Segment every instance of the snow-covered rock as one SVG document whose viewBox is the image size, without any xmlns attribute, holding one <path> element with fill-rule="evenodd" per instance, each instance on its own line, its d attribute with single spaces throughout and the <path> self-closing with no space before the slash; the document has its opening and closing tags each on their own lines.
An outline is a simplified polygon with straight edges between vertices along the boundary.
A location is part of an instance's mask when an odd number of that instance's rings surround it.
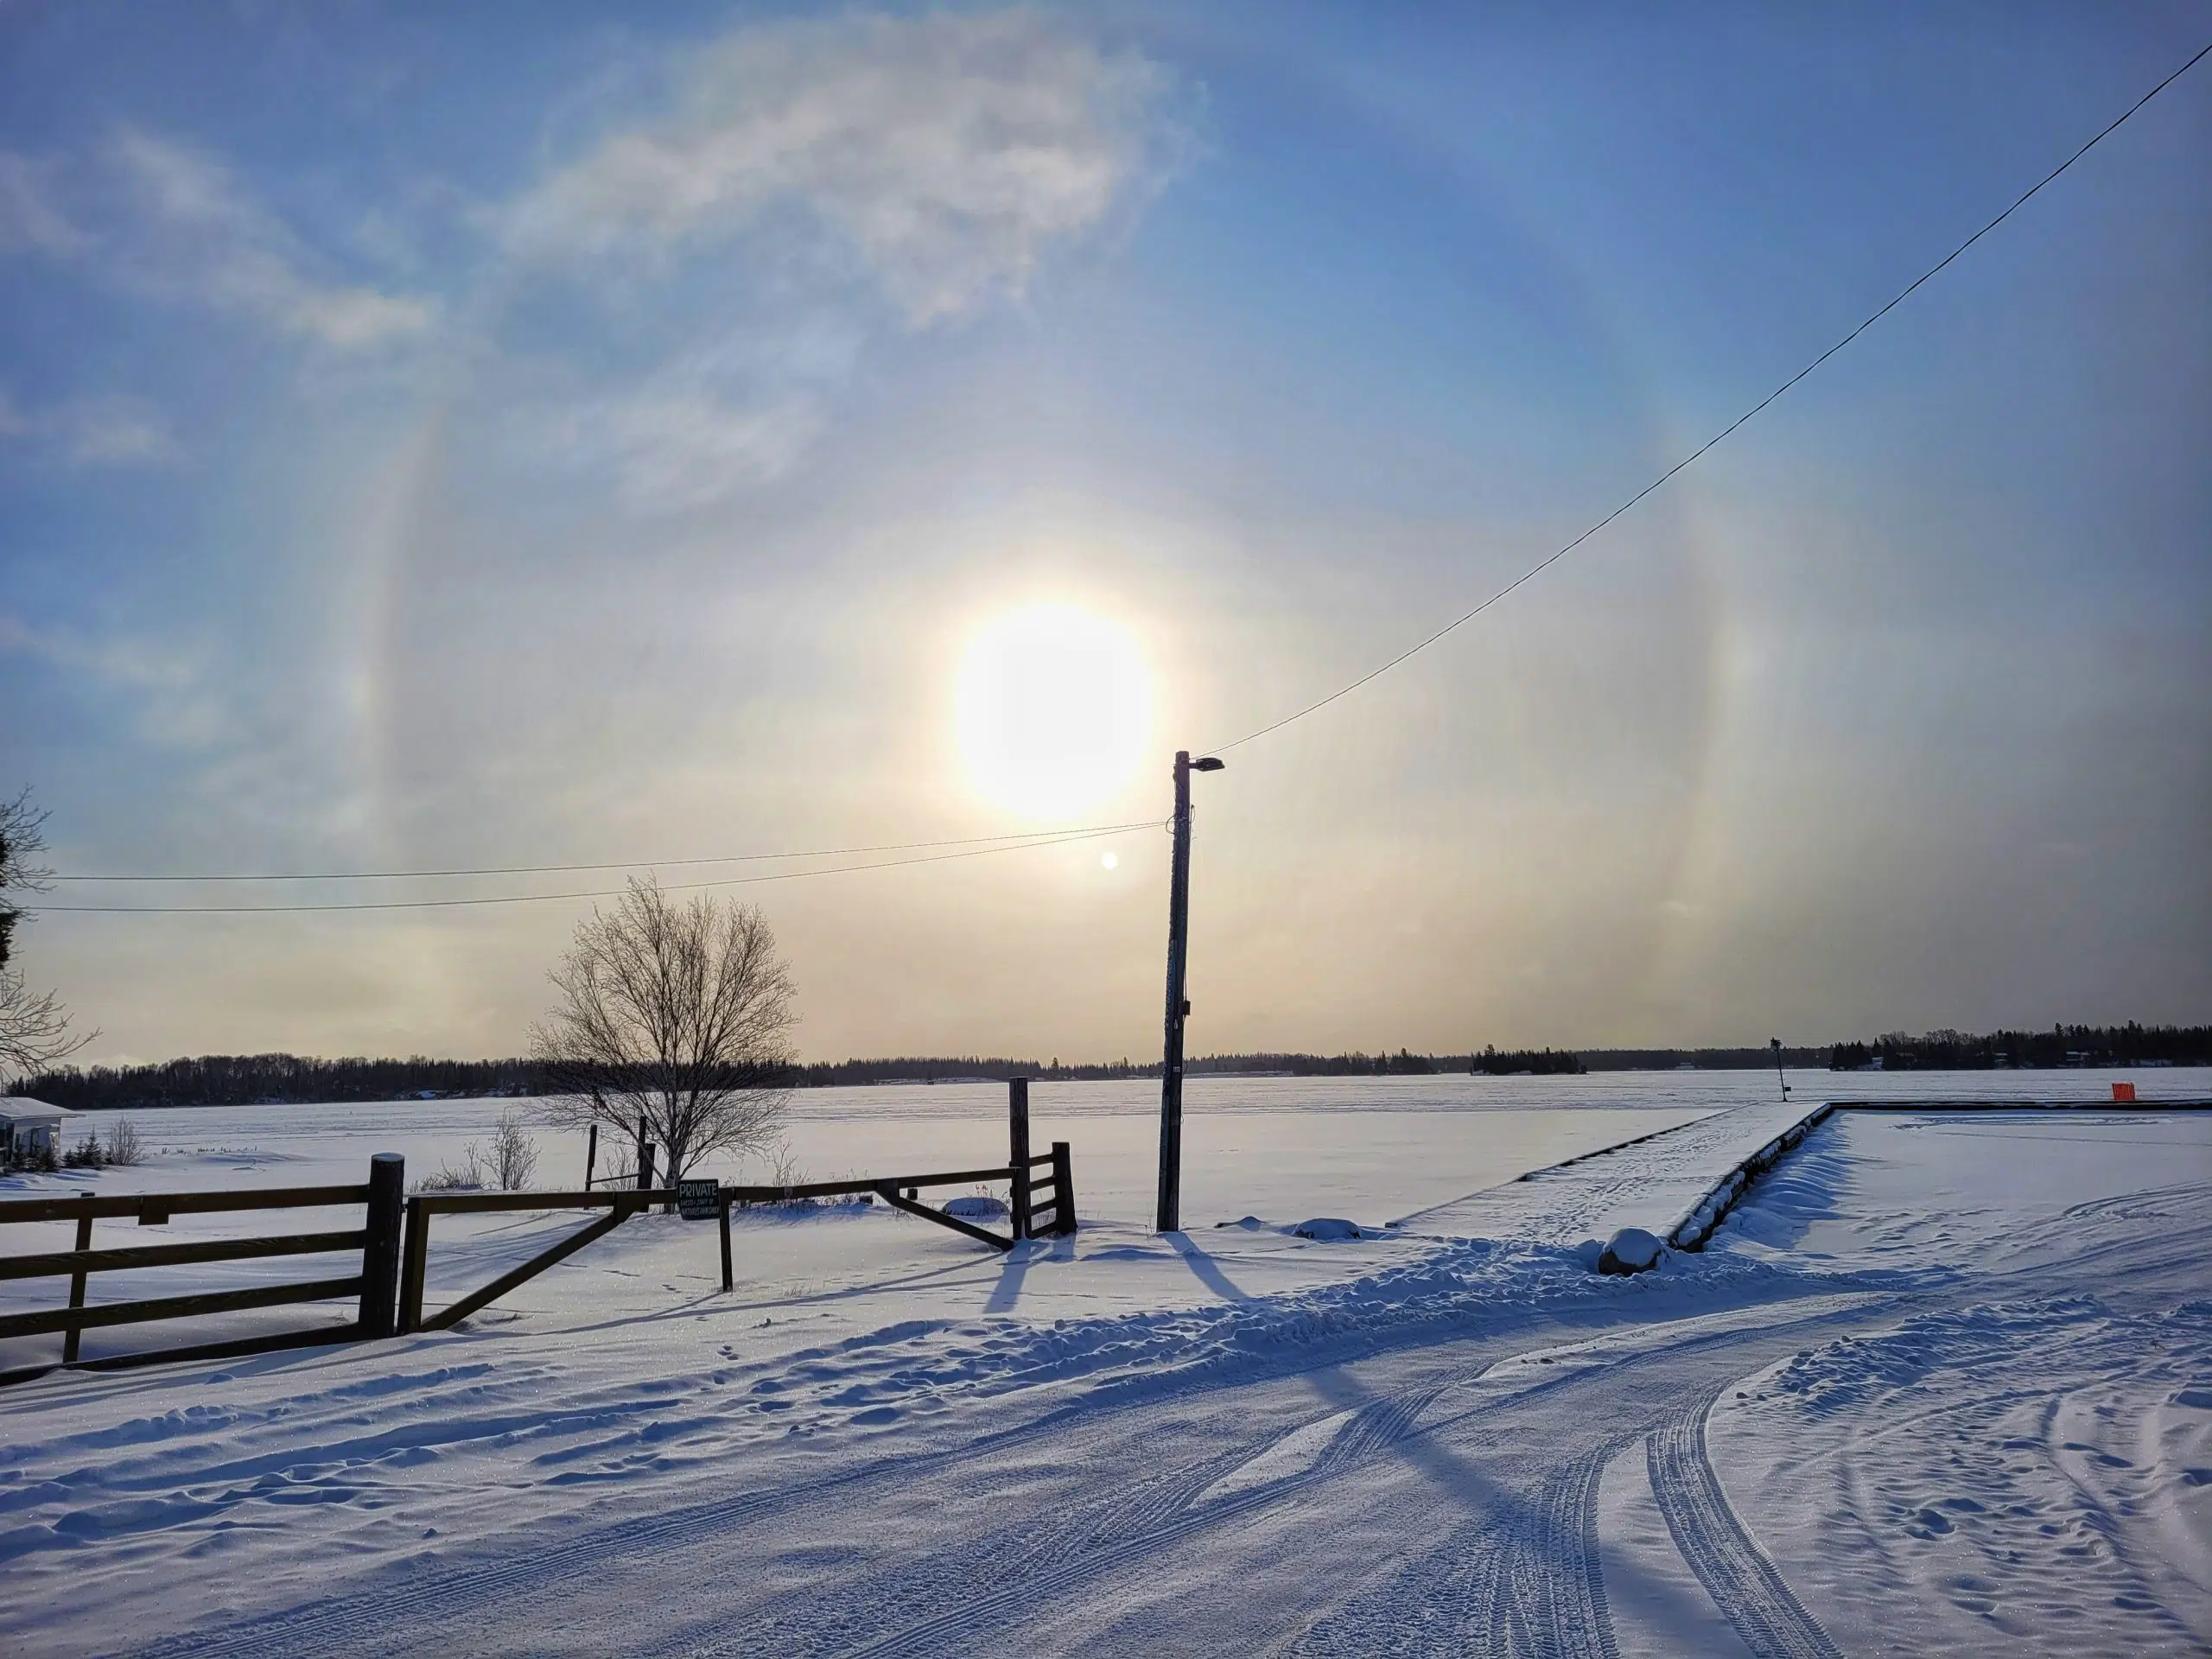
<svg viewBox="0 0 2212 1659">
<path fill-rule="evenodd" d="M 1601 1273 L 1622 1274 L 1644 1271 L 1657 1264 L 1662 1248 L 1660 1239 L 1647 1230 L 1632 1226 L 1621 1229 L 1612 1236 L 1598 1259 L 1597 1268 Z"/>
<path fill-rule="evenodd" d="M 1334 1217 L 1318 1217 L 1303 1222 L 1293 1230 L 1296 1236 L 1321 1241 L 1357 1240 L 1363 1236 L 1362 1230 L 1357 1224 L 1347 1219 Z"/>
<path fill-rule="evenodd" d="M 995 1220 L 1007 1217 L 1009 1212 L 1007 1204 L 995 1197 L 978 1195 L 952 1198 L 944 1207 L 945 1214 L 970 1221 Z"/>
</svg>

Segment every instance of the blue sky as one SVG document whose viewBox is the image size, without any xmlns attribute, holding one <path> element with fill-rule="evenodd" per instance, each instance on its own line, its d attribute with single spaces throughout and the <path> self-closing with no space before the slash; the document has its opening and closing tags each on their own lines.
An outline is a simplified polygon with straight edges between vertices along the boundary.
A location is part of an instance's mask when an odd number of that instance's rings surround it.
<svg viewBox="0 0 2212 1659">
<path fill-rule="evenodd" d="M 1078 605 L 1127 631 L 1152 669 L 1158 751 L 1086 823 L 1161 817 L 1166 753 L 1237 737 L 1370 668 L 1541 558 L 1831 342 L 2212 37 L 2208 7 L 2067 8 L 904 9 L 186 6 L 137 10 L 0 6 L 0 785 L 35 786 L 63 872 L 340 869 L 661 859 L 1027 829 L 963 773 L 950 714 L 963 640 L 1009 607 Z M 2212 72 L 2201 67 L 1758 422 L 1503 606 L 1355 696 L 1235 754 L 1202 788 L 1192 1043 L 1210 1048 L 1821 1040 L 1902 1026 L 2204 1016 L 2212 999 Z M 1164 848 L 1141 833 L 1096 844 L 734 890 L 769 911 L 800 982 L 807 1052 L 1147 1053 L 1157 1038 Z M 22 938 L 24 966 L 102 1031 L 96 1058 L 227 1051 L 513 1052 L 544 999 L 543 974 L 582 905 L 329 916 L 42 916 Z M 213 902 L 237 890 L 67 887 L 55 902 Z"/>
</svg>

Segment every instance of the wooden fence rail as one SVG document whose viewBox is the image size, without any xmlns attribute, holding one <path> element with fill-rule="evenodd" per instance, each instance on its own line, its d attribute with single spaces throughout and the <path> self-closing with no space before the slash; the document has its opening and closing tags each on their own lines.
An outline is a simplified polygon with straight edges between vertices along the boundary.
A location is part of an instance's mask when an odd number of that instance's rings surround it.
<svg viewBox="0 0 2212 1659">
<path fill-rule="evenodd" d="M 360 1185 L 219 1192 L 115 1195 L 0 1201 L 0 1224 L 75 1220 L 75 1248 L 0 1258 L 0 1281 L 67 1276 L 70 1288 L 66 1306 L 0 1316 L 0 1339 L 59 1332 L 65 1338 L 60 1365 L 106 1370 L 191 1357 L 217 1357 L 392 1334 L 404 1162 L 397 1154 L 379 1154 L 371 1160 L 369 1181 Z M 86 1306 L 87 1280 L 93 1274 L 214 1262 L 355 1251 L 362 1253 L 359 1271 L 342 1276 Z M 83 1331 L 341 1298 L 358 1297 L 356 1317 L 347 1323 L 86 1359 L 79 1357 Z M 164 1225 L 176 1215 L 362 1205 L 364 1225 L 337 1230 L 94 1249 L 92 1231 L 96 1219 L 130 1219 L 141 1225 Z M 56 1368 L 50 1362 L 0 1371 L 0 1384 L 26 1380 Z"/>
<path fill-rule="evenodd" d="M 423 1193 L 408 1198 L 399 1281 L 397 1327 L 401 1333 L 448 1328 L 642 1212 L 679 1201 L 679 1191 L 667 1188 L 492 1193 Z M 561 1210 L 604 1210 L 609 1212 L 434 1314 L 424 1310 L 431 1220 L 434 1216 Z M 918 1200 L 924 1188 L 1005 1181 L 1026 1192 L 1030 1179 L 1029 1167 L 1012 1165 L 924 1174 L 865 1177 L 778 1185 L 717 1185 L 714 1196 L 721 1232 L 722 1289 L 734 1289 L 734 1266 L 728 1228 L 732 1207 L 867 1194 L 904 1213 L 912 1214 L 1004 1251 L 1028 1235 L 1027 1201 L 1022 1201 L 1014 1236 L 1004 1236 Z M 1049 1154 L 1029 1161 L 1052 1165 L 1055 1231 L 1073 1232 L 1074 1216 L 1068 1174 L 1069 1147 L 1062 1141 Z"/>
</svg>

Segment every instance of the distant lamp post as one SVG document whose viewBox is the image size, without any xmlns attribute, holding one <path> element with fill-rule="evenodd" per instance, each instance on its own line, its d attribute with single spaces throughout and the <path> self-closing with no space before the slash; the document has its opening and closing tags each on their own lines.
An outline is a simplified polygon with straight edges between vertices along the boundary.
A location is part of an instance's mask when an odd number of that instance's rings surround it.
<svg viewBox="0 0 2212 1659">
<path fill-rule="evenodd" d="M 1780 1038 L 1770 1038 L 1770 1044 L 1777 1068 L 1778 1083 L 1780 1084 L 1783 1100 L 1786 1103 L 1789 1098 L 1790 1090 L 1784 1074 L 1782 1043 Z"/>
<path fill-rule="evenodd" d="M 1185 1022 L 1190 1012 L 1185 978 L 1191 824 L 1190 774 L 1223 770 L 1225 763 L 1211 756 L 1193 760 L 1187 751 L 1176 753 L 1173 772 L 1175 802 L 1172 831 L 1173 842 L 1157 1216 L 1158 1232 L 1179 1230 Z"/>
</svg>

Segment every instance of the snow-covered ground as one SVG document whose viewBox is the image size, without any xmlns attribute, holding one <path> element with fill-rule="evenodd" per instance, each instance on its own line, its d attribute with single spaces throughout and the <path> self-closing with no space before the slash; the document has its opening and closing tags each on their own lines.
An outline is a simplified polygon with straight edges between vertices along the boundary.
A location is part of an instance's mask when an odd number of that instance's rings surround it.
<svg viewBox="0 0 2212 1659">
<path fill-rule="evenodd" d="M 1185 1235 L 1149 1235 L 1149 1091 L 1141 1085 L 1038 1086 L 1038 1139 L 1072 1141 L 1085 1230 L 1000 1257 L 925 1224 L 861 1209 L 750 1216 L 739 1224 L 739 1289 L 721 1294 L 711 1227 L 643 1217 L 449 1333 L 118 1374 L 57 1374 L 0 1394 L 0 1643 L 22 1653 L 569 1652 L 1123 1651 L 2199 1651 L 2211 1637 L 2212 1311 L 2200 1264 L 2212 1236 L 2212 1113 L 1840 1114 L 1752 1190 L 1707 1250 L 1628 1280 L 1590 1273 L 1578 1243 L 1692 1197 L 1772 1130 L 1772 1077 L 1666 1074 L 1570 1079 L 1210 1080 L 1194 1093 Z M 142 1115 L 160 1160 L 91 1183 L 106 1191 L 358 1178 L 369 1151 L 400 1149 L 417 1173 L 485 1132 L 496 1103 Z M 1004 1143 L 995 1089 L 825 1090 L 793 1129 L 794 1154 L 810 1174 L 987 1163 Z M 524 1216 L 437 1233 L 431 1301 L 453 1295 L 575 1223 Z M 2088 1106 L 2101 1076 L 1880 1078 L 1885 1095 L 2068 1091 Z M 1331 1213 L 1371 1224 L 1358 1240 L 1301 1240 L 1292 1224 Z M 2145 1096 L 2212 1094 L 2212 1077 L 2135 1073 Z M 549 1135 L 539 1180 L 572 1184 L 568 1140 Z M 1657 1130 L 1669 1131 L 1523 1181 L 1514 1177 Z M 1793 1077 L 1805 1106 L 1837 1079 Z M 10 1307 L 54 1294 L 9 1284 Z"/>
</svg>

